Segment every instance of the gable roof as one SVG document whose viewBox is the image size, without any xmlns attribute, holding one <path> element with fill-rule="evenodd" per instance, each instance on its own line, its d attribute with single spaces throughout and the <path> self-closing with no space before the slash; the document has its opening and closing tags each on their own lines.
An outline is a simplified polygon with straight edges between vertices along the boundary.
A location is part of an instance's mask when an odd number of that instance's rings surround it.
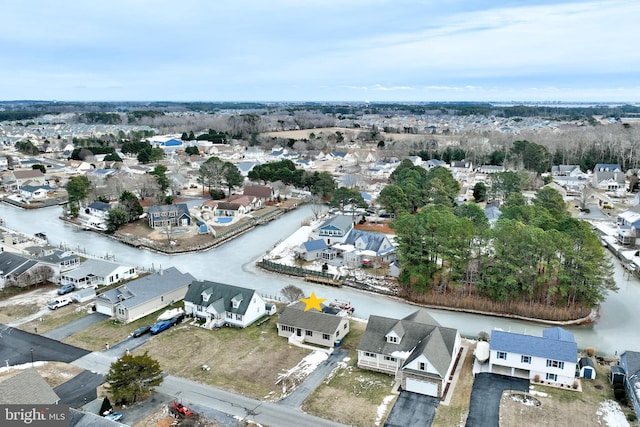
<svg viewBox="0 0 640 427">
<path fill-rule="evenodd" d="M 101 211 L 107 211 L 111 208 L 110 204 L 102 201 L 95 201 L 88 205 L 88 208 Z"/>
<path fill-rule="evenodd" d="M 120 305 L 127 308 L 135 307 L 144 303 L 158 296 L 166 294 L 187 285 L 193 281 L 194 277 L 188 273 L 183 273 L 173 266 L 169 268 L 140 278 L 129 282 L 114 289 L 107 290 L 96 297 L 96 300 L 101 300 L 113 303 L 120 301 Z"/>
<path fill-rule="evenodd" d="M 304 242 L 302 244 L 307 252 L 312 252 L 320 250 L 324 250 L 328 247 L 323 239 L 315 239 L 317 240 L 312 240 Z"/>
<path fill-rule="evenodd" d="M 322 333 L 332 334 L 336 332 L 344 318 L 334 314 L 329 314 L 312 310 L 304 311 L 305 304 L 299 301 L 286 307 L 280 312 L 277 323 L 279 324 L 288 325 L 307 330 L 316 331 Z"/>
<path fill-rule="evenodd" d="M 120 264 L 102 260 L 94 259 L 88 259 L 79 266 L 79 267 L 73 270 L 65 272 L 64 275 L 75 279 L 80 279 L 89 275 L 100 277 L 106 277 L 115 270 L 122 267 L 127 268 L 134 268 Z"/>
<path fill-rule="evenodd" d="M 44 177 L 45 176 L 41 170 L 39 169 L 30 169 L 26 170 L 17 170 L 13 171 L 13 174 L 16 179 L 28 179 Z"/>
<path fill-rule="evenodd" d="M 58 396 L 34 367 L 20 372 L 15 375 L 0 382 L 0 404 L 53 404 L 61 400 Z"/>
<path fill-rule="evenodd" d="M 383 234 L 355 229 L 353 229 L 348 235 L 345 240 L 344 244 L 350 244 L 355 246 L 358 240 L 362 241 L 365 246 L 359 249 L 375 251 L 376 253 L 380 252 L 382 244 L 387 240 L 386 236 Z"/>
<path fill-rule="evenodd" d="M 576 363 L 577 359 L 577 345 L 575 341 L 566 341 L 567 336 L 562 333 L 563 339 L 559 339 L 553 338 L 554 333 L 549 334 L 553 337 L 537 336 L 508 332 L 495 329 L 491 332 L 490 349 L 493 350 L 555 360 Z"/>
<path fill-rule="evenodd" d="M 170 212 L 177 211 L 181 215 L 183 214 L 190 215 L 188 207 L 186 203 L 177 203 L 169 205 L 157 205 L 149 206 L 148 211 L 148 215 L 152 216 L 155 215 L 160 214 L 164 212 Z"/>
<path fill-rule="evenodd" d="M 344 231 L 348 230 L 353 227 L 353 217 L 346 215 L 337 215 L 328 219 L 323 223 L 319 227 L 319 229 L 336 229 Z"/>
<path fill-rule="evenodd" d="M 5 276 L 12 275 L 16 276 L 21 274 L 37 264 L 37 261 L 24 257 L 15 253 L 7 252 L 0 252 L 0 270 L 1 274 Z"/>
<path fill-rule="evenodd" d="M 241 314 L 245 314 L 255 294 L 255 290 L 216 282 L 206 281 L 198 281 L 194 280 L 190 284 L 186 294 L 184 300 L 192 303 L 196 305 L 206 307 L 215 303 L 214 307 L 218 313 L 227 312 Z M 238 307 L 234 309 L 232 301 L 234 298 L 239 301 Z M 203 292 L 209 295 L 208 301 L 204 300 Z"/>
<path fill-rule="evenodd" d="M 441 376 L 445 375 L 452 360 L 457 336 L 457 329 L 442 327 L 424 310 L 418 310 L 399 320 L 386 317 L 371 315 L 364 333 L 356 350 L 392 356 L 396 357 L 402 355 L 406 360 L 402 368 L 423 354 Z M 400 329 L 404 332 L 398 343 L 388 343 L 386 337 L 391 330 L 397 333 Z"/>
<path fill-rule="evenodd" d="M 268 199 L 272 197 L 272 190 L 269 186 L 246 185 L 243 190 L 243 195 L 253 196 L 257 197 L 261 199 Z"/>
</svg>

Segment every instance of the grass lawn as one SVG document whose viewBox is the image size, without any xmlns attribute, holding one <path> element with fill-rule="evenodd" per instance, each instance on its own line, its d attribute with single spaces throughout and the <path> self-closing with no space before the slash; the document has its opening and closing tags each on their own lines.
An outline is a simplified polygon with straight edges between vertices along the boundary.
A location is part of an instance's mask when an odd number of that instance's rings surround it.
<svg viewBox="0 0 640 427">
<path fill-rule="evenodd" d="M 357 355 L 356 348 L 367 324 L 361 322 L 351 321 L 350 332 L 345 338 L 341 346 L 349 351 L 347 358 L 309 397 L 304 403 L 302 409 L 308 413 L 352 426 L 367 426 L 380 425 L 392 407 L 392 401 L 396 396 L 391 393 L 394 380 L 393 376 L 357 368 Z"/>
<path fill-rule="evenodd" d="M 258 399 L 278 400 L 282 391 L 281 386 L 276 385 L 278 375 L 296 366 L 311 351 L 290 345 L 285 338 L 278 337 L 274 318 L 272 320 L 259 327 L 254 324 L 244 329 L 226 327 L 218 330 L 207 330 L 185 322 L 155 336 L 133 353 L 138 354 L 148 352 L 150 356 L 159 361 L 161 367 L 166 373 L 224 389 L 236 393 Z M 209 365 L 210 371 L 201 370 L 202 365 Z"/>
<path fill-rule="evenodd" d="M 76 304 L 70 304 L 70 305 L 53 310 L 49 310 L 46 314 L 41 317 L 42 321 L 37 320 L 37 319 L 23 324 L 18 327 L 20 329 L 29 332 L 33 332 L 36 326 L 39 334 L 45 333 L 87 315 L 88 311 L 88 306 L 84 305 L 80 306 Z"/>
</svg>

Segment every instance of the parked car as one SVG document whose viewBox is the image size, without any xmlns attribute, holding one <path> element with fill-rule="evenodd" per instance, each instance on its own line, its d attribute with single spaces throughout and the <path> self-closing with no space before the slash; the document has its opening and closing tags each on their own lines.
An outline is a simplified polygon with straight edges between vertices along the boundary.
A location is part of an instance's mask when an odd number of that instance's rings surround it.
<svg viewBox="0 0 640 427">
<path fill-rule="evenodd" d="M 183 321 L 185 317 L 186 316 L 184 312 L 181 313 L 171 318 L 170 320 L 172 323 L 172 325 L 175 325 Z"/>
<path fill-rule="evenodd" d="M 123 416 L 122 412 L 116 411 L 115 412 L 111 412 L 103 417 L 109 420 L 116 421 L 121 421 L 123 417 Z"/>
<path fill-rule="evenodd" d="M 60 295 L 64 295 L 74 291 L 76 289 L 74 284 L 70 283 L 67 283 L 59 288 L 57 292 L 59 296 Z"/>
<path fill-rule="evenodd" d="M 151 326 L 147 325 L 137 328 L 133 333 L 133 337 L 139 337 L 151 331 Z"/>
<path fill-rule="evenodd" d="M 164 321 L 160 321 L 153 325 L 150 329 L 150 333 L 153 335 L 157 334 L 171 327 L 174 323 L 170 320 L 162 320 Z"/>
<path fill-rule="evenodd" d="M 48 308 L 52 310 L 56 310 L 58 308 L 63 307 L 72 303 L 73 302 L 71 297 L 65 296 L 60 296 L 62 297 L 58 297 L 51 301 L 47 304 Z"/>
</svg>

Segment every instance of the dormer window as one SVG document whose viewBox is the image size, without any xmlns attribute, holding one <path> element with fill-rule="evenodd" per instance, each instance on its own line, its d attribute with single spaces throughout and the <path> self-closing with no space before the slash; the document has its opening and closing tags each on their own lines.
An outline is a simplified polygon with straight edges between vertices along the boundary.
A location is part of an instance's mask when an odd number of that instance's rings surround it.
<svg viewBox="0 0 640 427">
<path fill-rule="evenodd" d="M 207 292 L 208 291 L 203 291 L 201 295 L 203 300 L 203 302 L 208 303 L 211 296 L 211 293 Z"/>
<path fill-rule="evenodd" d="M 243 299 L 241 294 L 239 294 L 237 295 L 231 299 L 232 306 L 234 309 L 238 309 Z"/>
<path fill-rule="evenodd" d="M 387 342 L 392 343 L 398 343 L 398 337 L 390 335 L 391 336 L 387 336 Z"/>
</svg>

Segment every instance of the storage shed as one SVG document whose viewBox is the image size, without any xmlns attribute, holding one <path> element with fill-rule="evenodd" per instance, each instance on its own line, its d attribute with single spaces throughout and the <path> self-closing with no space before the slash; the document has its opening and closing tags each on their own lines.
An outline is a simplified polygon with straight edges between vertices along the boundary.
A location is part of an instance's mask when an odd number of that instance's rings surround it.
<svg viewBox="0 0 640 427">
<path fill-rule="evenodd" d="M 596 373 L 595 367 L 593 361 L 589 356 L 580 358 L 578 363 L 580 376 L 581 378 L 590 379 L 595 379 Z"/>
<path fill-rule="evenodd" d="M 624 383 L 625 378 L 625 374 L 624 370 L 621 366 L 617 365 L 613 365 L 615 366 L 611 366 L 610 371 L 609 380 L 611 384 L 616 385 L 616 384 L 623 385 Z"/>
</svg>

